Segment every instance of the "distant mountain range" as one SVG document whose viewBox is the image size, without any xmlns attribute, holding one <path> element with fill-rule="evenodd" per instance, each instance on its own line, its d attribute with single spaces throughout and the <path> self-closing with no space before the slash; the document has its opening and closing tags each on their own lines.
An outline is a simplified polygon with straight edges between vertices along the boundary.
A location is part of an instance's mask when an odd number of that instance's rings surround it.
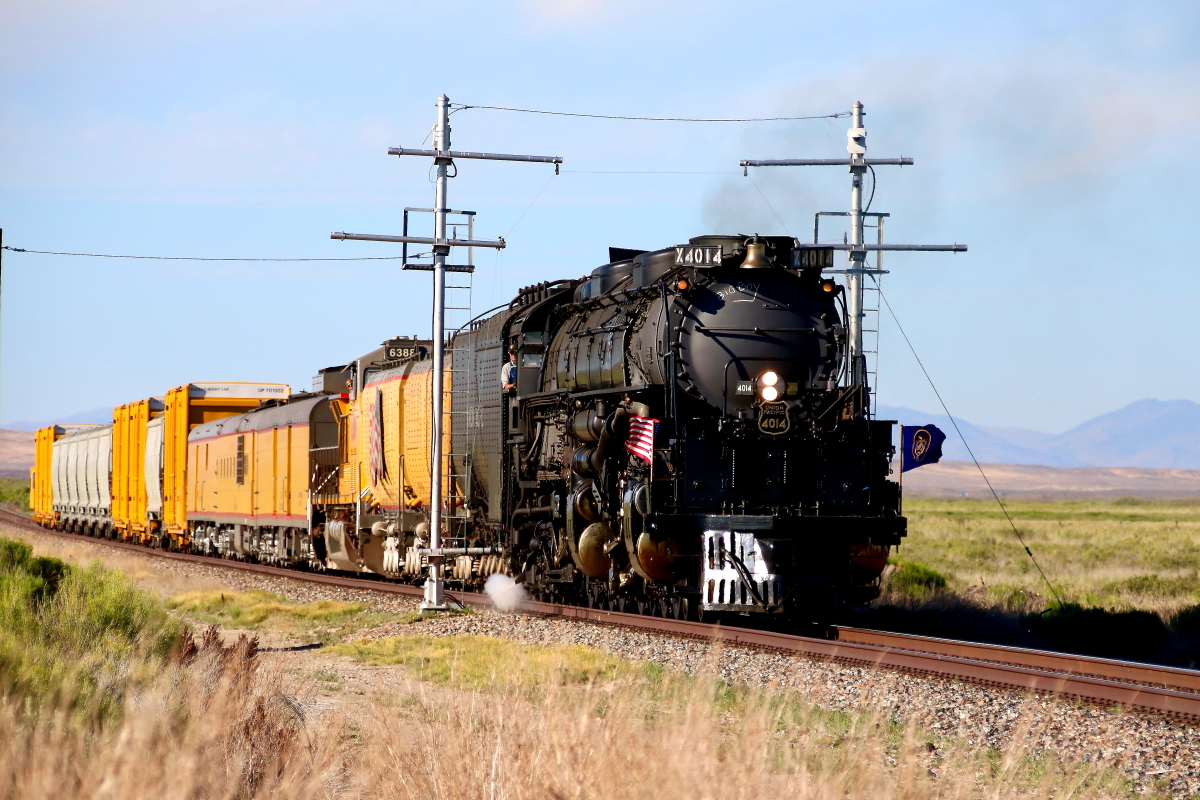
<svg viewBox="0 0 1200 800">
<path fill-rule="evenodd" d="M 105 424 L 113 422 L 113 407 L 103 407 L 87 411 L 75 413 L 60 419 L 49 421 L 33 421 L 23 420 L 1 424 L 0 428 L 19 431 L 35 431 L 40 428 L 53 424 Z"/>
<path fill-rule="evenodd" d="M 1185 400 L 1164 401 L 1139 400 L 1118 410 L 1092 419 L 1067 432 L 1056 435 L 1027 429 L 981 426 L 958 418 L 959 427 L 980 462 L 1068 467 L 1131 467 L 1173 469 L 1200 469 L 1200 404 Z M 969 461 L 970 457 L 947 417 L 903 407 L 880 405 L 875 414 L 879 419 L 894 419 L 905 425 L 935 424 L 948 435 L 942 452 L 944 460 Z M 74 414 L 56 421 L 60 423 L 105 423 L 111 421 L 112 408 L 102 408 Z M 21 421 L 4 424 L 6 429 L 31 431 L 51 423 Z"/>
<path fill-rule="evenodd" d="M 1200 404 L 1185 400 L 1140 400 L 1120 409 L 1089 420 L 1066 432 L 1058 435 L 1025 429 L 981 426 L 957 418 L 958 426 L 977 459 L 982 462 L 1070 467 L 1128 467 L 1200 470 Z M 941 414 L 929 414 L 908 408 L 880 405 L 875 413 L 878 419 L 895 419 L 905 425 L 934 424 L 948 435 L 942 452 L 945 460 L 971 460 L 948 417 Z"/>
</svg>

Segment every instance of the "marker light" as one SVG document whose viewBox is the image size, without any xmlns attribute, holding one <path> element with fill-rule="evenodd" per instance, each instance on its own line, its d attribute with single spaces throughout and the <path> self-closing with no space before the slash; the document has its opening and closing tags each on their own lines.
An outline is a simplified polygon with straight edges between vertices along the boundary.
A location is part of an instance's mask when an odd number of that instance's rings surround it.
<svg viewBox="0 0 1200 800">
<path fill-rule="evenodd" d="M 774 402 L 779 396 L 779 390 L 773 386 L 767 386 L 760 389 L 760 394 L 763 400 L 767 402 Z"/>
<path fill-rule="evenodd" d="M 685 279 L 681 279 L 677 282 L 676 286 L 679 291 L 682 291 L 687 289 L 689 285 L 688 281 Z"/>
<path fill-rule="evenodd" d="M 833 280 L 826 279 L 822 281 L 822 288 L 824 292 L 831 293 L 835 290 L 836 286 Z"/>
<path fill-rule="evenodd" d="M 776 385 L 779 381 L 779 376 L 773 371 L 768 371 L 759 376 L 759 384 L 763 386 L 772 387 Z"/>
</svg>

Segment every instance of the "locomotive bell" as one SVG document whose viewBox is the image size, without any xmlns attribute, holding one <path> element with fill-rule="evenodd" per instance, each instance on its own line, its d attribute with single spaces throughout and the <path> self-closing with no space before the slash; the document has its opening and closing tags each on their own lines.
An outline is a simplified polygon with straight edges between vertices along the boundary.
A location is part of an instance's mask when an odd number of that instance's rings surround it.
<svg viewBox="0 0 1200 800">
<path fill-rule="evenodd" d="M 766 253 L 766 243 L 760 242 L 751 242 L 746 245 L 746 255 L 741 266 L 742 269 L 751 269 L 768 268 L 773 265 Z"/>
</svg>

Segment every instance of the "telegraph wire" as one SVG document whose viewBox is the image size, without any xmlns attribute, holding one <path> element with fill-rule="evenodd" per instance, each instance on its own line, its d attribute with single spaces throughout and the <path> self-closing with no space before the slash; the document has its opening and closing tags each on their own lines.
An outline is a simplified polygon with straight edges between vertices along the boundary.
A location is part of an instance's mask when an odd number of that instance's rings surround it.
<svg viewBox="0 0 1200 800">
<path fill-rule="evenodd" d="M 754 179 L 750 177 L 752 183 L 772 213 L 784 228 L 785 233 L 795 238 L 791 233 L 787 225 L 776 211 Z"/>
<path fill-rule="evenodd" d="M 743 123 L 832 119 L 849 116 L 851 112 L 843 112 L 821 115 L 786 117 L 758 118 L 665 118 L 594 114 L 501 107 L 483 105 L 451 104 L 455 111 L 470 109 L 483 109 L 547 115 L 599 119 L 639 121 L 719 123 Z"/>
<path fill-rule="evenodd" d="M 562 174 L 608 174 L 631 175 L 740 175 L 735 171 L 624 171 L 590 170 L 562 170 Z"/>
<path fill-rule="evenodd" d="M 538 192 L 513 225 L 505 235 L 505 239 L 510 235 L 521 222 L 529 211 L 541 196 L 554 178 L 552 175 Z"/>
<path fill-rule="evenodd" d="M 302 258 L 228 258 L 127 255 L 84 253 L 35 250 L 3 246 L 3 250 L 18 253 L 59 255 L 66 256 L 107 258 L 120 259 L 158 260 L 221 262 L 327 262 L 350 261 L 388 260 L 400 260 L 404 256 L 378 257 Z"/>
<path fill-rule="evenodd" d="M 971 458 L 1020 543 L 1031 560 L 1048 589 L 1060 606 L 1064 605 L 1062 599 L 1044 572 L 990 481 L 950 411 L 903 328 L 874 275 L 871 276 L 879 295 L 935 394 L 944 411 L 967 450 Z"/>
</svg>

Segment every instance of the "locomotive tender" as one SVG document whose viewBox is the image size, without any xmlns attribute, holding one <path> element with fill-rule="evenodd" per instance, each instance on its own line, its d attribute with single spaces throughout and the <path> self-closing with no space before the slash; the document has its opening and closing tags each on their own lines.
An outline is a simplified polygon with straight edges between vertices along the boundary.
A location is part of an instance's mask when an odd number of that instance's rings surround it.
<svg viewBox="0 0 1200 800">
<path fill-rule="evenodd" d="M 774 236 L 703 236 L 682 245 L 649 252 L 610 248 L 610 261 L 584 278 L 525 287 L 504 310 L 474 321 L 448 344 L 443 483 L 449 487 L 442 544 L 451 549 L 446 578 L 473 587 L 495 572 L 513 574 L 537 597 L 680 617 L 759 613 L 810 621 L 873 598 L 890 549 L 906 534 L 898 485 L 889 478 L 893 423 L 871 419 L 868 388 L 851 367 L 842 288 L 820 272 L 832 266 L 833 250 Z M 116 425 L 74 430 L 58 425 L 40 431 L 32 484 L 35 519 L 45 525 L 161 546 L 311 568 L 376 573 L 393 579 L 420 580 L 429 559 L 431 364 L 429 342 L 399 338 L 349 364 L 320 371 L 311 392 L 284 396 L 279 384 L 190 384 L 115 411 Z M 652 462 L 632 455 L 625 447 L 634 418 L 657 420 Z M 515 355 L 515 391 L 504 392 L 500 375 L 510 351 Z"/>
</svg>

